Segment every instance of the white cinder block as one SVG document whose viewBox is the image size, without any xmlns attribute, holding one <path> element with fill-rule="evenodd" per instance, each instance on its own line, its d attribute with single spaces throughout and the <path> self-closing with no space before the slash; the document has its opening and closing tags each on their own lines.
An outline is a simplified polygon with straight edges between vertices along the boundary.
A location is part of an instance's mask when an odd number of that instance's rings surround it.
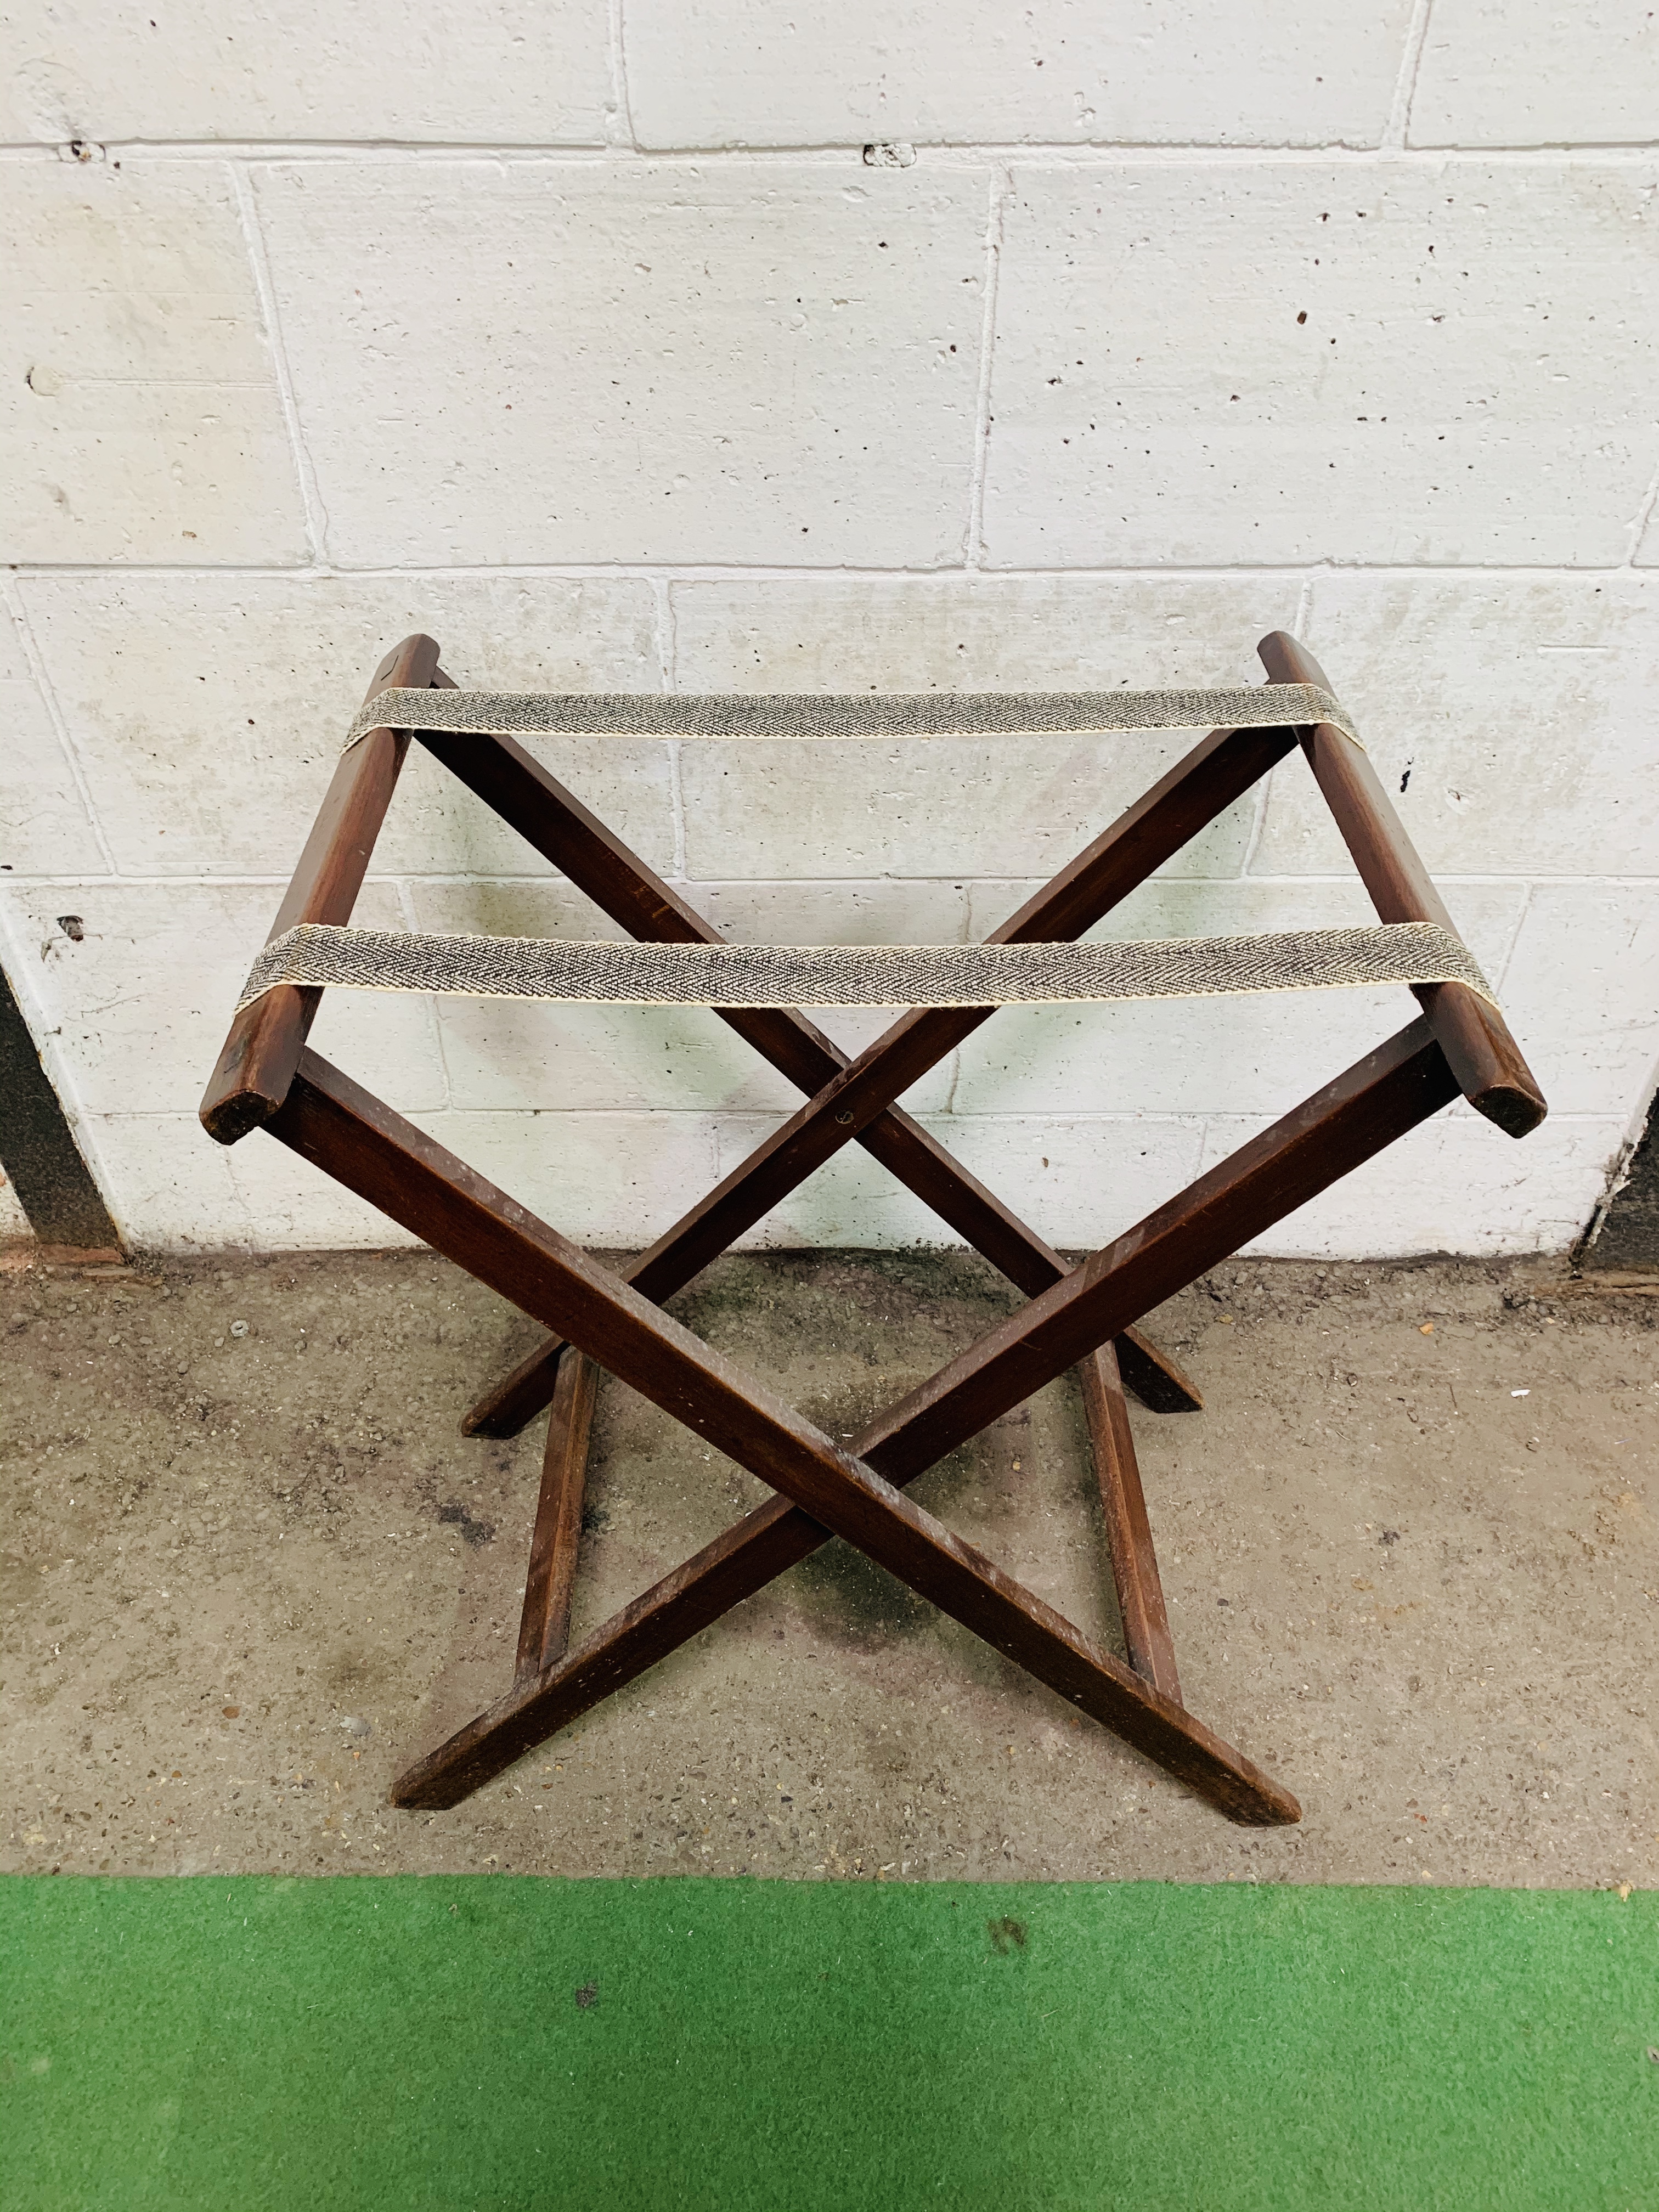
<svg viewBox="0 0 1659 2212">
<path fill-rule="evenodd" d="M 955 1114 L 1145 1113 L 1153 1115 L 1284 1112 L 1417 1017 L 1416 1001 L 1401 988 L 1269 993 L 1101 1005 L 1004 1007 L 959 1048 L 960 1071 L 951 1100 Z M 1376 917 L 1361 888 L 1352 881 L 1310 884 L 1152 883 L 1090 934 L 1096 940 L 1238 935 L 1373 923 Z M 1446 885 L 1448 902 L 1477 959 L 1492 975 L 1500 973 L 1525 904 L 1525 885 Z M 975 886 L 994 921 L 1019 902 L 1030 886 Z"/>
<path fill-rule="evenodd" d="M 1659 842 L 1659 736 L 1651 706 L 1659 685 L 1659 580 L 1626 574 L 1595 577 L 1332 576 L 1314 583 L 1308 642 L 1358 724 L 1385 790 L 1433 874 L 1650 874 Z M 1347 872 L 1346 852 L 1310 775 L 1294 758 L 1275 771 L 1254 873 Z"/>
<path fill-rule="evenodd" d="M 609 92 L 605 0 L 474 0 L 410 11 L 380 0 L 342 10 L 317 0 L 287 0 L 280 10 L 244 0 L 185 0 L 156 17 L 103 0 L 25 0 L 9 11 L 8 78 L 0 97 L 0 135 L 11 141 L 362 141 L 597 144 L 603 140 Z"/>
<path fill-rule="evenodd" d="M 1659 45 L 1653 11 L 1644 0 L 1596 0 L 1594 6 L 1564 8 L 1554 0 L 1436 0 L 1416 76 L 1407 138 L 1414 147 L 1557 146 L 1650 143 L 1659 109 Z"/>
<path fill-rule="evenodd" d="M 1048 1241 L 1064 1252 L 1091 1250 L 1121 1233 L 1185 1187 L 1197 1174 L 1205 1126 L 1199 1121 L 1131 1113 L 1125 1115 L 1003 1116 L 959 1115 L 930 1122 L 933 1134 Z"/>
<path fill-rule="evenodd" d="M 588 1006 L 443 996 L 434 1001 L 454 1106 L 461 1110 L 510 1109 L 539 1117 L 535 1135 L 544 1142 L 569 1111 L 717 1110 L 735 1102 L 789 1109 L 798 1097 L 708 1009 Z M 412 893 L 420 928 L 443 933 L 614 939 L 623 933 L 578 893 L 562 884 L 525 885 L 420 884 Z"/>
<path fill-rule="evenodd" d="M 303 426 L 330 520 L 330 550 L 344 563 L 657 561 L 933 565 L 959 560 L 969 507 L 988 199 L 981 176 L 777 166 L 757 169 L 359 161 L 260 170 L 257 192 Z"/>
<path fill-rule="evenodd" d="M 27 1240 L 33 1233 L 13 1187 L 3 1173 L 0 1170 L 0 1247 Z"/>
<path fill-rule="evenodd" d="M 248 969 L 269 928 L 273 902 L 270 889 L 257 886 L 104 882 L 26 885 L 9 894 L 14 939 L 33 954 L 27 979 L 82 1110 L 96 1115 L 193 1113 L 220 1051 Z M 429 1006 L 419 995 L 341 991 L 326 994 L 312 1035 L 312 1044 L 403 1111 L 441 1107 L 446 1090 Z M 394 886 L 370 884 L 359 901 L 358 917 L 367 927 L 400 929 L 404 925 Z M 64 930 L 58 917 L 71 912 L 78 917 L 79 939 Z"/>
<path fill-rule="evenodd" d="M 1209 936 L 1373 924 L 1376 915 L 1350 866 L 1337 881 L 1257 880 L 1188 882 L 1163 877 L 1142 884 L 1085 935 L 1089 941 Z M 1458 882 L 1443 878 L 1438 885 L 1467 943 L 1491 976 L 1500 976 L 1515 941 L 1528 894 L 1524 883 Z M 1036 882 L 984 880 L 969 886 L 970 939 L 984 939 L 1041 887 Z M 1255 999 L 1259 1009 L 1272 994 Z M 1322 994 L 1328 1006 L 1339 1002 Z"/>
<path fill-rule="evenodd" d="M 884 1249 L 918 1245 L 960 1246 L 961 1237 L 858 1146 L 850 1145 L 738 1240 L 738 1249 L 806 1249 L 830 1245 L 860 1249 Z M 768 1133 L 764 1124 L 738 1121 L 721 1125 L 721 1174 L 738 1165 Z M 931 1132 L 950 1145 L 954 1132 L 930 1123 Z"/>
<path fill-rule="evenodd" d="M 282 1243 L 244 1201 L 234 1169 L 246 1154 L 257 1151 L 292 1160 L 295 1157 L 263 1133 L 251 1136 L 234 1153 L 210 1139 L 192 1112 L 174 1114 L 123 1114 L 86 1116 L 77 1133 L 125 1247 L 142 1252 L 178 1252 L 269 1249 Z"/>
<path fill-rule="evenodd" d="M 507 690 L 656 690 L 659 678 L 651 586 L 624 578 L 588 580 L 441 574 L 388 579 L 210 576 L 29 577 L 21 585 L 52 683 L 85 763 L 94 806 L 121 868 L 147 874 L 246 872 L 287 880 L 331 775 L 345 730 L 383 653 L 402 636 L 422 629 L 439 638 L 447 668 L 468 687 Z M 375 866 L 387 872 L 546 874 L 549 865 L 416 745 L 376 847 Z M 579 796 L 659 869 L 672 864 L 673 833 L 670 760 L 661 744 L 535 747 Z"/>
<path fill-rule="evenodd" d="M 844 944 L 945 944 L 963 942 L 966 933 L 968 886 L 939 879 L 890 879 L 869 882 L 749 881 L 688 884 L 688 897 L 723 935 L 739 942 L 812 945 Z"/>
<path fill-rule="evenodd" d="M 1299 574 L 1268 573 L 1207 578 L 1160 574 L 1003 576 L 983 573 L 905 578 L 834 575 L 672 582 L 674 688 L 679 691 L 1063 690 L 1234 684 L 1262 680 L 1255 645 L 1268 629 L 1293 627 L 1302 582 Z"/>
<path fill-rule="evenodd" d="M 917 1243 L 959 1243 L 959 1237 L 856 1145 L 848 1145 L 737 1241 L 740 1249 L 807 1249 L 824 1245 L 863 1249 L 885 1249 Z M 720 1177 L 736 1170 L 771 1133 L 775 1120 L 733 1116 L 718 1123 Z M 949 1146 L 953 1141 L 951 1130 L 930 1122 L 932 1132 Z"/>
<path fill-rule="evenodd" d="M 1402 1257 L 1436 1252 L 1502 1255 L 1566 1249 L 1585 1226 L 1604 1188 L 1607 1170 L 1624 1138 L 1622 1121 L 1551 1118 L 1518 1143 L 1468 1110 L 1453 1110 L 1423 1125 L 1316 1200 L 1292 1213 L 1245 1250 L 1279 1256 Z M 1258 1121 L 1212 1121 L 1206 1142 L 1206 1168 L 1233 1152 L 1264 1125 Z"/>
<path fill-rule="evenodd" d="M 1628 1116 L 1650 1092 L 1659 1052 L 1659 875 L 1646 883 L 1608 885 L 1540 884 L 1534 887 L 1504 979 L 1504 999 L 1512 1024 L 1553 1111 L 1562 1115 Z"/>
<path fill-rule="evenodd" d="M 443 1048 L 458 1107 L 471 1109 L 505 1108 L 547 1118 L 536 1124 L 539 1141 L 557 1144 L 554 1133 L 570 1111 L 717 1110 L 730 1102 L 776 1103 L 782 1113 L 798 1100 L 779 1077 L 766 1077 L 751 1054 L 708 1010 L 567 1006 L 455 998 L 439 1002 Z"/>
<path fill-rule="evenodd" d="M 466 1112 L 422 1121 L 431 1135 L 561 1233 L 586 1246 L 642 1249 L 719 1179 L 715 1161 L 715 1125 L 710 1117 L 693 1113 L 572 1113 L 538 1119 L 520 1114 Z"/>
<path fill-rule="evenodd" d="M 987 551 L 992 566 L 1133 565 L 1147 562 L 1605 564 L 1620 562 L 1654 463 L 1650 421 L 1659 272 L 1650 240 L 1656 170 L 1587 159 L 1570 165 L 1194 166 L 1018 172 L 1006 216 L 985 501 Z"/>
<path fill-rule="evenodd" d="M 1285 6 L 1139 0 L 1106 9 L 1085 0 L 1051 0 L 1016 10 L 983 0 L 951 7 L 938 0 L 786 10 L 757 0 L 629 0 L 626 20 L 630 117 L 642 144 L 666 148 L 975 142 L 1376 144 L 1387 118 L 1411 11 L 1403 0 L 1363 10 L 1335 11 L 1298 0 Z"/>
<path fill-rule="evenodd" d="M 426 137 L 499 146 L 773 147 L 750 161 L 361 151 L 246 164 L 325 541 L 313 549 L 229 161 L 14 155 L 4 374 L 11 551 L 30 652 L 0 623 L 0 925 L 21 994 L 124 1237 L 158 1249 L 409 1243 L 410 1236 L 263 1135 L 226 1152 L 198 1130 L 195 1105 L 372 667 L 400 635 L 428 629 L 464 685 L 527 690 L 1055 690 L 1257 679 L 1261 634 L 1297 628 L 1358 717 L 1378 773 L 1499 994 L 1553 1111 L 1520 1146 L 1458 1107 L 1269 1233 L 1263 1251 L 1352 1255 L 1564 1249 L 1587 1221 L 1659 1054 L 1658 515 L 1632 548 L 1653 469 L 1655 163 L 1640 155 L 1254 159 L 1245 147 L 1376 143 L 1404 52 L 1409 0 L 1368 14 L 1042 0 L 1024 14 L 914 0 L 815 16 L 627 0 L 630 115 L 610 116 L 605 8 L 488 0 L 461 20 L 246 15 L 118 18 L 105 0 L 23 0 L 0 91 L 0 132 L 27 139 Z M 1079 744 L 538 745 L 552 772 L 734 939 L 951 943 L 983 937 L 1193 744 L 1179 734 Z M 597 1246 L 644 1246 L 774 1130 L 799 1096 L 708 1010 L 598 1009 L 332 992 L 313 1032 L 318 1048 L 562 1231 Z M 1105 1243 L 1412 1015 L 1398 991 L 1000 1011 L 901 1102 L 1062 1249 Z M 1531 1 L 1435 0 L 1409 126 L 1414 145 L 1649 140 L 1654 52 L 1638 10 L 1562 27 Z M 1291 759 L 1100 925 L 1101 936 L 1197 936 L 1369 920 L 1369 907 L 1303 763 Z M 357 917 L 391 928 L 612 937 L 617 927 L 414 747 Z M 955 1242 L 954 1235 L 851 1146 L 744 1240 L 785 1246 Z M 1004 155 L 930 158 L 932 145 L 1124 143 L 1231 148 L 1215 154 L 1030 158 L 1002 204 L 981 569 L 969 571 L 988 216 Z M 887 1010 L 805 1010 L 851 1054 L 890 1026 Z M 920 143 L 914 165 L 864 167 L 857 147 Z"/>
<path fill-rule="evenodd" d="M 1115 1235 L 1183 1185 L 1196 1171 L 1205 1125 L 1139 1116 L 1036 1116 L 1014 1120 L 933 1113 L 923 1116 L 931 1134 L 1052 1243 L 1068 1248 L 1085 1248 Z M 741 1240 L 748 1248 L 808 1248 L 823 1244 L 887 1249 L 910 1244 L 959 1244 L 960 1238 L 856 1146 L 848 1146 Z M 768 1133 L 765 1123 L 733 1120 L 720 1125 L 720 1174 L 731 1172 Z"/>
<path fill-rule="evenodd" d="M 10 488 L 0 553 L 11 562 L 297 562 L 307 557 L 301 497 L 253 277 L 227 171 L 216 163 L 82 164 L 46 160 L 9 166 L 0 283 L 8 305 L 0 329 L 0 452 Z"/>
<path fill-rule="evenodd" d="M 1260 677 L 1255 641 L 1295 618 L 1299 580 L 1273 575 L 1220 579 L 955 577 L 897 580 L 838 577 L 676 583 L 672 587 L 676 689 L 822 691 L 1074 690 L 1232 683 Z M 850 745 L 684 750 L 689 856 L 694 867 L 860 874 L 866 870 L 926 875 L 1019 872 L 1037 855 L 1058 867 L 1192 746 L 1195 732 L 1159 739 L 1128 735 L 1091 745 L 1006 739 L 979 746 L 919 743 L 891 752 Z M 1233 875 L 1243 864 L 1256 805 L 1254 796 L 1229 811 L 1170 864 L 1170 873 Z M 735 833 L 740 842 L 722 861 L 721 842 Z"/>
<path fill-rule="evenodd" d="M 0 744 L 0 872 L 13 877 L 81 874 L 99 872 L 105 863 L 76 783 L 72 769 L 29 667 L 10 614 L 0 609 L 0 714 L 4 716 L 4 739 Z"/>
<path fill-rule="evenodd" d="M 264 1132 L 257 1130 L 226 1153 L 233 1182 L 250 1226 L 248 1234 L 254 1249 L 271 1249 L 408 1247 L 422 1241 Z M 441 1132 L 445 1116 L 422 1117 Z M 210 1150 L 221 1150 L 202 1133 Z"/>
<path fill-rule="evenodd" d="M 953 884 L 975 876 L 1057 872 L 1191 749 L 1193 735 L 1121 738 L 701 743 L 681 749 L 687 866 L 693 875 L 866 878 L 884 874 L 937 877 Z M 1252 793 L 1227 811 L 1170 864 L 1174 872 L 1234 874 L 1243 866 L 1256 801 Z"/>
<path fill-rule="evenodd" d="M 210 1139 L 191 1115 L 93 1117 L 89 1124 L 98 1168 L 122 1234 L 146 1249 L 221 1247 L 272 1249 L 406 1246 L 421 1241 L 261 1131 L 227 1150 Z M 714 1182 L 713 1129 L 699 1115 L 568 1115 L 551 1121 L 520 1114 L 420 1114 L 410 1116 L 438 1142 L 568 1237 L 592 1245 L 642 1247 L 680 1211 L 685 1198 Z"/>
</svg>

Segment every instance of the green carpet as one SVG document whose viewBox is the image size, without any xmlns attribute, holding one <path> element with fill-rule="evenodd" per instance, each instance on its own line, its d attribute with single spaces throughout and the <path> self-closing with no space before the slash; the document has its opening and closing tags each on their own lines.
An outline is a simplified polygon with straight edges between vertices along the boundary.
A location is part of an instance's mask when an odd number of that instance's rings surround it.
<svg viewBox="0 0 1659 2212">
<path fill-rule="evenodd" d="M 1337 2208 L 1653 2209 L 1659 2187 L 1659 1894 L 1129 1885 L 870 1886 L 669 1880 L 645 1883 L 494 1878 L 89 1880 L 11 1878 L 0 1882 L 0 2195 L 5 2212 L 456 2208 L 760 2208 L 760 2212 L 907 2212 L 907 2208 Z"/>
</svg>

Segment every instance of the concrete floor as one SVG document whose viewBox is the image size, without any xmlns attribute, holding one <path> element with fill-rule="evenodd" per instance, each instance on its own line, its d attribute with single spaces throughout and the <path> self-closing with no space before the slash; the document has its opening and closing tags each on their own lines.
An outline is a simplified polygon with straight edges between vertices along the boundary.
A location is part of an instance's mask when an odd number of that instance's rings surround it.
<svg viewBox="0 0 1659 2212">
<path fill-rule="evenodd" d="M 1240 1831 L 842 1547 L 822 1553 L 456 1810 L 433 1816 L 390 1808 L 391 1778 L 507 1684 L 543 1428 L 503 1446 L 461 1440 L 460 1412 L 538 1333 L 443 1261 L 422 1253 L 239 1260 L 88 1275 L 22 1267 L 1 1275 L 6 1744 L 0 1865 L 70 1872 L 501 1870 L 921 1878 L 955 1876 L 1655 1885 L 1659 1864 L 1650 1700 L 1659 1648 L 1659 1300 L 1571 1293 L 1556 1266 L 1231 1264 L 1148 1324 L 1188 1365 L 1208 1398 L 1202 1415 L 1133 1416 L 1189 1705 L 1297 1791 L 1305 1819 L 1289 1831 Z M 827 1255 L 728 1259 L 675 1305 L 684 1320 L 842 1435 L 1006 1310 L 1010 1294 L 967 1257 Z M 1121 1650 L 1075 1389 L 1068 1378 L 927 1475 L 916 1494 L 1085 1627 Z M 578 1637 L 761 1496 L 760 1486 L 618 1385 L 602 1393 L 574 1626 Z"/>
</svg>

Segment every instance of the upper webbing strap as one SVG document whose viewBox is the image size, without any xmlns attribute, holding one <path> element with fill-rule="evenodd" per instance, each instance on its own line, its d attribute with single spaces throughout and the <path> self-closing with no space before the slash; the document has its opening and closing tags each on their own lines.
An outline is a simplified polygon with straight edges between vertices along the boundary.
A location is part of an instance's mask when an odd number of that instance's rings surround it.
<svg viewBox="0 0 1659 2212">
<path fill-rule="evenodd" d="M 933 692 L 882 695 L 501 694 L 455 690 L 391 688 L 361 708 L 349 727 L 347 749 L 375 727 L 464 734 L 649 739 L 853 740 L 1108 735 L 1139 732 L 1330 725 L 1359 744 L 1354 721 L 1330 693 L 1316 684 L 1037 694 Z"/>
<path fill-rule="evenodd" d="M 1213 939 L 1091 943 L 799 946 L 747 944 L 670 944 L 434 936 L 301 923 L 269 943 L 256 961 L 237 1011 L 280 983 L 609 1004 L 760 1007 L 843 1006 L 940 1007 L 1151 999 L 1286 990 L 1462 981 L 1490 1001 L 1493 994 L 1472 956 L 1452 933 L 1435 923 L 1411 923 Z"/>
</svg>

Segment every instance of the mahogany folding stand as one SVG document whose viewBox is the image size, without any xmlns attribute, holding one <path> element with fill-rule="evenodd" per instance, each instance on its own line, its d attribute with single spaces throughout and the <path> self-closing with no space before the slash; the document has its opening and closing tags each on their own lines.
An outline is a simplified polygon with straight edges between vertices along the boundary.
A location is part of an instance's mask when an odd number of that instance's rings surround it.
<svg viewBox="0 0 1659 2212">
<path fill-rule="evenodd" d="M 403 1807 L 450 1807 L 830 1539 L 842 1536 L 1238 1822 L 1277 1825 L 1300 1818 L 1291 1796 L 1184 1709 L 1123 1391 L 1158 1411 L 1195 1410 L 1197 1391 L 1135 1324 L 1154 1307 L 1458 1097 L 1516 1138 L 1542 1120 L 1546 1104 L 1500 1014 L 1478 991 L 1454 981 L 1416 987 L 1421 1016 L 1130 1231 L 1073 1268 L 893 1102 L 994 1010 L 913 1010 L 853 1060 L 795 1010 L 715 1010 L 803 1092 L 807 1102 L 621 1276 L 608 1271 L 307 1048 L 319 990 L 279 984 L 238 1013 L 202 1104 L 204 1126 L 227 1145 L 262 1127 L 547 1327 L 548 1341 L 471 1409 L 467 1433 L 506 1437 L 552 1407 L 513 1685 L 497 1702 L 398 1779 L 392 1799 Z M 660 1310 L 661 1304 L 846 1143 L 866 1149 L 1027 1295 L 1029 1303 L 842 1447 Z M 1382 921 L 1451 923 L 1362 750 L 1333 726 L 1215 730 L 995 933 L 1001 944 L 1075 940 L 1298 744 L 1311 768 Z M 1079 1368 L 1128 1658 L 1125 1665 L 903 1494 L 921 1472 L 1074 1364 Z M 566 1648 L 599 1370 L 617 1376 L 761 1478 L 777 1493 L 586 1638 Z M 414 736 L 636 940 L 719 943 L 718 933 L 510 738 L 415 732 Z M 348 922 L 412 733 L 376 729 L 343 754 L 273 927 Z M 452 687 L 431 638 L 414 635 L 384 660 L 369 689 Z M 1270 683 L 1322 684 L 1323 674 L 1294 640 L 1275 632 L 1260 647 Z"/>
</svg>

